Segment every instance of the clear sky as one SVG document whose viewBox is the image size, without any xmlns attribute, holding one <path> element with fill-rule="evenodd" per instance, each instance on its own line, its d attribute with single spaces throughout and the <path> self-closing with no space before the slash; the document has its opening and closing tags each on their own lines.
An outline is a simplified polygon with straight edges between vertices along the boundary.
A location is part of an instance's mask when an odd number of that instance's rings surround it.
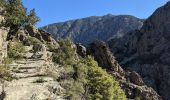
<svg viewBox="0 0 170 100">
<path fill-rule="evenodd" d="M 41 20 L 38 24 L 37 26 L 40 27 L 49 24 L 58 22 L 62 22 L 68 20 L 74 19 L 87 17 L 90 16 L 101 16 L 110 13 L 114 15 L 131 15 L 135 16 L 139 18 L 146 18 L 150 16 L 156 9 L 157 8 L 165 4 L 168 0 L 23 0 L 24 5 L 29 9 L 35 8 L 38 16 L 39 16 Z"/>
</svg>

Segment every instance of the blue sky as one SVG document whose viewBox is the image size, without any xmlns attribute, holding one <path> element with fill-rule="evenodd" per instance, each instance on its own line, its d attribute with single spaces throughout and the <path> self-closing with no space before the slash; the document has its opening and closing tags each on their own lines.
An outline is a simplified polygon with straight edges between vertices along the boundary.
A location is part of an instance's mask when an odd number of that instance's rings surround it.
<svg viewBox="0 0 170 100">
<path fill-rule="evenodd" d="M 135 16 L 139 18 L 146 18 L 150 16 L 156 9 L 157 8 L 165 4 L 168 0 L 23 0 L 24 5 L 29 9 L 35 8 L 38 16 L 39 16 L 41 20 L 37 25 L 39 27 L 49 24 L 57 22 L 62 22 L 68 20 L 74 19 L 87 17 L 90 16 L 101 16 L 110 13 L 114 15 L 131 15 Z"/>
</svg>

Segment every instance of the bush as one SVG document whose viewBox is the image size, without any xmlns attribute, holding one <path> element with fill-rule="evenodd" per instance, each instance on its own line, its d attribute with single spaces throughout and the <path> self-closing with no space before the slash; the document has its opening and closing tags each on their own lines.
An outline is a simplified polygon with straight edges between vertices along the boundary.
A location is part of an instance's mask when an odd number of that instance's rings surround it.
<svg viewBox="0 0 170 100">
<path fill-rule="evenodd" d="M 25 45 L 35 45 L 43 43 L 42 42 L 36 38 L 34 37 L 30 37 L 30 35 L 25 43 Z"/>
<path fill-rule="evenodd" d="M 48 50 L 51 52 L 55 52 L 59 47 L 60 46 L 56 45 L 47 44 Z"/>
<path fill-rule="evenodd" d="M 12 61 L 10 58 L 5 58 L 2 62 L 2 64 L 0 64 L 0 78 L 8 81 L 10 81 L 15 77 L 12 77 L 11 73 L 10 75 L 10 70 L 8 65 L 13 62 Z"/>
<path fill-rule="evenodd" d="M 0 78 L 7 80 L 9 80 L 10 76 L 11 77 L 9 69 L 6 65 L 0 65 Z"/>
<path fill-rule="evenodd" d="M 2 62 L 3 64 L 7 65 L 12 63 L 12 59 L 8 57 L 6 58 L 4 58 Z"/>
<path fill-rule="evenodd" d="M 60 40 L 59 42 L 60 48 L 57 49 L 53 54 L 53 61 L 61 65 L 70 65 L 76 62 L 75 48 L 73 47 L 73 43 L 69 40 Z"/>
<path fill-rule="evenodd" d="M 25 48 L 23 44 L 21 42 L 17 41 L 12 41 L 14 42 L 10 42 L 8 46 L 8 57 L 10 58 L 19 59 L 23 58 L 23 53 L 25 53 Z"/>
<path fill-rule="evenodd" d="M 87 63 L 88 69 L 88 73 L 87 78 L 88 82 L 87 84 L 89 89 L 88 98 L 90 100 L 126 100 L 126 97 L 124 93 L 119 86 L 118 82 L 114 81 L 116 80 L 104 70 L 100 67 L 98 65 L 96 61 L 91 57 L 87 57 L 85 61 L 86 65 Z"/>
</svg>

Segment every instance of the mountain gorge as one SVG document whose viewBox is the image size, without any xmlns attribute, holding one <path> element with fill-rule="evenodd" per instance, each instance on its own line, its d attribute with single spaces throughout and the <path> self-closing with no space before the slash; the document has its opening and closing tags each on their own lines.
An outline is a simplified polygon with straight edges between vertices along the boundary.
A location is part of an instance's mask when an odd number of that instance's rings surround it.
<svg viewBox="0 0 170 100">
<path fill-rule="evenodd" d="M 116 57 L 117 59 L 123 67 L 124 68 L 128 70 L 134 70 L 138 72 L 143 77 L 144 81 L 147 85 L 152 87 L 162 96 L 164 100 L 168 100 L 170 99 L 169 76 L 170 60 L 169 56 L 170 52 L 169 53 L 170 43 L 170 37 L 169 39 L 170 33 L 170 23 L 169 25 L 170 19 L 170 2 L 167 3 L 167 4 L 157 9 L 144 23 L 141 29 L 130 32 L 123 37 L 119 39 L 113 39 L 108 42 L 109 45 L 112 51 Z"/>
<path fill-rule="evenodd" d="M 61 23 L 57 23 L 48 25 L 44 27 L 43 28 L 43 29 L 52 34 L 55 39 L 68 38 L 72 38 L 70 39 L 77 43 L 82 43 L 83 45 L 87 45 L 92 42 L 96 40 L 101 40 L 106 42 L 107 41 L 112 38 L 116 38 L 121 37 L 129 31 L 132 30 L 136 29 L 140 29 L 142 25 L 144 20 L 137 18 L 133 16 L 127 15 L 122 15 L 116 16 L 110 14 L 100 17 L 95 16 L 81 19 L 74 20 L 68 21 Z"/>
</svg>

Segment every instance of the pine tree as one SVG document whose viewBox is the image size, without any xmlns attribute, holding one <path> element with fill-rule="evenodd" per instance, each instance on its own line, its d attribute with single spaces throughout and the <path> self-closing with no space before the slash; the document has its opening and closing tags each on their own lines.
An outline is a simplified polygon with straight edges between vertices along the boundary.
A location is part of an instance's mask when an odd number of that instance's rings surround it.
<svg viewBox="0 0 170 100">
<path fill-rule="evenodd" d="M 24 7 L 21 0 L 7 0 L 6 11 L 5 17 L 6 21 L 6 25 L 12 27 L 18 28 L 24 25 L 25 25 L 25 24 L 27 17 L 26 8 L 24 8 Z"/>
<path fill-rule="evenodd" d="M 32 9 L 29 14 L 27 18 L 28 25 L 29 24 L 34 25 L 39 21 L 41 20 L 39 18 L 36 14 L 35 9 Z"/>
<path fill-rule="evenodd" d="M 35 25 L 39 20 L 40 19 L 36 16 L 35 9 L 31 10 L 29 14 L 28 15 L 27 10 L 24 6 L 22 2 L 22 0 L 4 0 L 5 4 L 5 8 L 4 6 L 6 13 L 4 15 L 5 19 L 5 23 L 1 23 L 5 26 L 8 27 L 10 27 L 10 31 L 9 34 L 13 35 L 17 33 L 17 32 L 20 28 L 24 28 L 26 26 L 32 24 L 30 25 Z M 10 39 L 10 37 L 7 38 Z"/>
</svg>

